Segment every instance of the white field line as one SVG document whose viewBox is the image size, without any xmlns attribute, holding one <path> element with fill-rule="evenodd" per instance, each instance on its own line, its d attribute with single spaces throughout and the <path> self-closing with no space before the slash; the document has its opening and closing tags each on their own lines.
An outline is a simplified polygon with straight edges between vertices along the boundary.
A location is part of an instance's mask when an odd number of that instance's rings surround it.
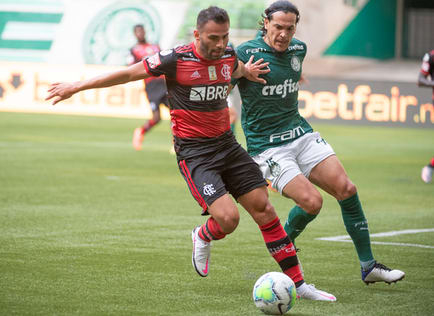
<svg viewBox="0 0 434 316">
<path fill-rule="evenodd" d="M 373 234 L 370 234 L 370 237 L 387 237 L 400 235 L 407 234 L 416 234 L 421 233 L 434 232 L 434 228 L 430 228 L 426 229 L 416 229 L 396 231 L 385 232 Z M 371 244 L 393 245 L 398 246 L 407 246 L 412 247 L 429 248 L 434 249 L 434 246 L 417 244 L 403 243 L 387 242 L 371 241 Z M 341 235 L 339 236 L 329 237 L 315 238 L 318 240 L 330 241 L 341 242 L 352 242 L 352 241 L 349 235 Z"/>
</svg>

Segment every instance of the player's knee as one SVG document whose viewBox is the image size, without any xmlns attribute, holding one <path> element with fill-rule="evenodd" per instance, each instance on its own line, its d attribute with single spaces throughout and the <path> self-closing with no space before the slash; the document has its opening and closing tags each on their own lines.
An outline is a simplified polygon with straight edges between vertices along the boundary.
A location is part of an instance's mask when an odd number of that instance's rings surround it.
<svg viewBox="0 0 434 316">
<path fill-rule="evenodd" d="M 271 203 L 267 199 L 267 201 L 264 206 L 262 210 L 262 214 L 263 213 L 267 215 L 271 215 L 275 214 L 275 210 Z"/>
<path fill-rule="evenodd" d="M 322 197 L 319 193 L 317 194 L 307 194 L 302 197 L 298 203 L 301 207 L 304 210 L 308 213 L 314 215 L 319 214 L 320 211 L 322 207 L 323 201 Z"/>
<path fill-rule="evenodd" d="M 154 124 L 158 124 L 161 120 L 161 119 L 160 115 L 154 115 L 153 118 Z"/>
<path fill-rule="evenodd" d="M 259 225 L 264 225 L 275 219 L 277 215 L 274 208 L 268 199 L 264 199 L 266 200 L 262 201 L 256 205 L 255 206 L 254 210 L 250 210 L 249 212 L 253 218 L 255 222 Z"/>
<path fill-rule="evenodd" d="M 355 185 L 348 179 L 344 184 L 341 189 L 338 193 L 338 195 L 337 199 L 340 200 L 344 200 L 352 196 L 357 193 L 357 189 Z"/>
<path fill-rule="evenodd" d="M 233 232 L 235 230 L 239 223 L 240 218 L 238 212 L 234 212 L 236 213 L 226 214 L 221 218 L 220 219 L 219 223 L 224 233 L 229 234 Z"/>
</svg>

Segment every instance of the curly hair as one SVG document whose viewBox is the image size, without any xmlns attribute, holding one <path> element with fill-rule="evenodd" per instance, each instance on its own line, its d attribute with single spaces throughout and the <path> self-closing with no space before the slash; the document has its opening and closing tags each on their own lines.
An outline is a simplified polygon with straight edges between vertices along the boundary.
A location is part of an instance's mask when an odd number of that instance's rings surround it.
<svg viewBox="0 0 434 316">
<path fill-rule="evenodd" d="M 282 11 L 282 12 L 286 13 L 290 12 L 295 14 L 296 16 L 296 23 L 298 23 L 300 19 L 300 16 L 298 8 L 293 4 L 290 2 L 286 0 L 280 0 L 273 3 L 266 9 L 264 11 L 261 22 L 259 22 L 260 28 L 260 32 L 261 30 L 263 37 L 267 32 L 264 25 L 264 21 L 265 19 L 272 20 L 272 15 L 276 12 Z"/>
</svg>

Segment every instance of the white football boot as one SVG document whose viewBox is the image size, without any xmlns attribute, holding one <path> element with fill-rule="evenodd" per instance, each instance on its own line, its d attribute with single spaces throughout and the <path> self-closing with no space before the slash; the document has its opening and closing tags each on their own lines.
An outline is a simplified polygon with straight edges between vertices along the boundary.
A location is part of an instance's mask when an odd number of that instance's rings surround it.
<svg viewBox="0 0 434 316">
<path fill-rule="evenodd" d="M 312 284 L 303 283 L 302 285 L 296 288 L 297 296 L 299 298 L 313 300 L 336 302 L 336 297 L 333 295 L 324 291 L 316 289 L 314 285 Z"/>
<path fill-rule="evenodd" d="M 207 242 L 201 239 L 198 234 L 200 227 L 199 225 L 198 227 L 194 228 L 192 232 L 193 249 L 192 254 L 192 262 L 193 266 L 197 272 L 200 276 L 205 277 L 208 275 L 209 267 L 209 262 L 211 247 L 211 242 Z"/>
<path fill-rule="evenodd" d="M 424 166 L 422 169 L 421 176 L 422 180 L 426 183 L 430 183 L 432 181 L 432 177 L 434 168 L 428 165 L 429 166 Z"/>
<path fill-rule="evenodd" d="M 370 270 L 366 271 L 361 270 L 362 277 L 362 281 L 369 285 L 370 283 L 383 282 L 390 284 L 390 283 L 395 282 L 402 280 L 405 276 L 405 272 L 398 270 L 393 270 L 384 265 L 380 263 L 376 262 L 374 266 Z"/>
</svg>

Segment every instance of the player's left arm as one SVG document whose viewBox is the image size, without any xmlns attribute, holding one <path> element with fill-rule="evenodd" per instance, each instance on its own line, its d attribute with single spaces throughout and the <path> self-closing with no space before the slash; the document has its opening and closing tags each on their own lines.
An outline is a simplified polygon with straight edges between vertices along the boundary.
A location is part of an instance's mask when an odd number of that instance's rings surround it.
<svg viewBox="0 0 434 316">
<path fill-rule="evenodd" d="M 259 75 L 268 73 L 271 70 L 268 68 L 269 62 L 263 62 L 263 58 L 259 59 L 255 62 L 253 62 L 253 54 L 245 65 L 241 60 L 238 60 L 238 66 L 232 74 L 232 78 L 239 78 L 244 77 L 251 81 L 258 82 L 266 85 L 266 80 L 259 77 Z"/>
</svg>

